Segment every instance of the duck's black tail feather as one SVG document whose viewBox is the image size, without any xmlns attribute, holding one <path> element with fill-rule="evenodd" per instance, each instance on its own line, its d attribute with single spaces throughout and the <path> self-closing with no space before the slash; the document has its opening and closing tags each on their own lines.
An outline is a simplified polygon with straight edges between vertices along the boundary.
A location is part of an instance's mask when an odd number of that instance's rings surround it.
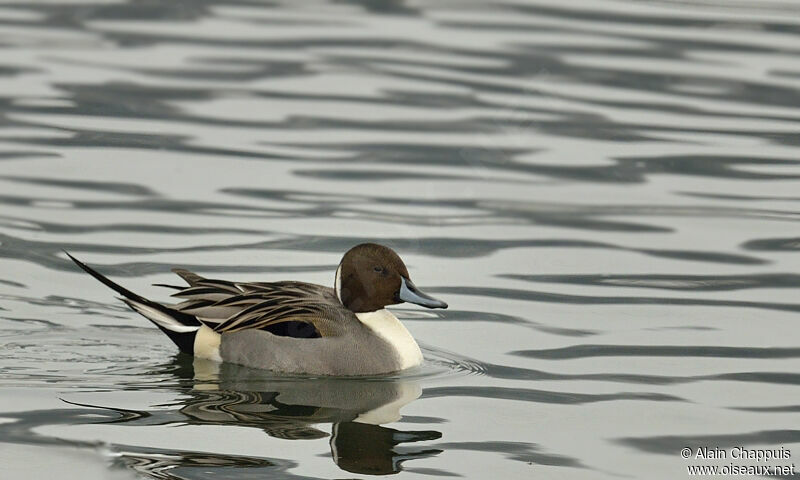
<svg viewBox="0 0 800 480">
<path fill-rule="evenodd" d="M 193 354 L 193 349 L 195 337 L 202 324 L 195 316 L 184 313 L 147 299 L 121 286 L 80 261 L 65 251 L 64 253 L 78 266 L 96 279 L 121 295 L 120 299 L 132 309 L 145 317 L 153 323 L 169 337 L 183 353 Z"/>
</svg>

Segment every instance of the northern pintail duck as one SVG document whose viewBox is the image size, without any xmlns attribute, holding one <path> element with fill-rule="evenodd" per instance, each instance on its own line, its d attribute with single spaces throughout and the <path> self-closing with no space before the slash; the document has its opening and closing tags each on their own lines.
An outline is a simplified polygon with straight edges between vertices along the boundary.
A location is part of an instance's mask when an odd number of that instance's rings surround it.
<svg viewBox="0 0 800 480">
<path fill-rule="evenodd" d="M 447 308 L 447 304 L 420 291 L 411 281 L 406 266 L 392 248 L 365 242 L 346 252 L 336 271 L 334 288 L 294 281 L 245 283 L 208 279 L 183 269 L 173 269 L 189 286 L 157 285 L 179 290 L 171 296 L 183 299 L 180 303 L 170 304 L 155 302 L 129 291 L 68 254 L 75 263 L 98 280 L 123 296 L 122 301 L 155 324 L 184 352 L 202 358 L 280 372 L 325 375 L 368 375 L 390 373 L 419 365 L 423 358 L 417 343 L 402 323 L 385 306 L 407 302 L 430 308 Z"/>
</svg>

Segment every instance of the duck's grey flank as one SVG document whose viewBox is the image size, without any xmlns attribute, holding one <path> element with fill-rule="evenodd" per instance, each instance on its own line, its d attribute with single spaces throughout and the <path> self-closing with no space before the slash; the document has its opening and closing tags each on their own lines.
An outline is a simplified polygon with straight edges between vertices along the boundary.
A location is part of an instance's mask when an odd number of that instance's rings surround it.
<svg viewBox="0 0 800 480">
<path fill-rule="evenodd" d="M 348 331 L 341 336 L 312 339 L 299 339 L 287 337 L 279 337 L 265 331 L 241 331 L 223 335 L 220 347 L 220 355 L 224 361 L 256 368 L 264 368 L 287 373 L 300 373 L 343 376 L 362 375 L 366 371 L 377 373 L 388 373 L 401 370 L 402 361 L 398 353 L 392 346 L 361 323 L 348 322 Z"/>
</svg>

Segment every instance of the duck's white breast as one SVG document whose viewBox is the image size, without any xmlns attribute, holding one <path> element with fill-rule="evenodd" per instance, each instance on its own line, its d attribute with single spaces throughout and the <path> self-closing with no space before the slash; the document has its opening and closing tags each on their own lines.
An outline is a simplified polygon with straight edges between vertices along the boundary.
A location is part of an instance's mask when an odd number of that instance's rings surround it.
<svg viewBox="0 0 800 480">
<path fill-rule="evenodd" d="M 420 348 L 412 336 L 403 324 L 389 311 L 385 309 L 383 309 L 372 312 L 355 313 L 358 319 L 380 337 L 392 346 L 401 361 L 401 369 L 411 368 L 422 363 L 423 357 Z"/>
</svg>

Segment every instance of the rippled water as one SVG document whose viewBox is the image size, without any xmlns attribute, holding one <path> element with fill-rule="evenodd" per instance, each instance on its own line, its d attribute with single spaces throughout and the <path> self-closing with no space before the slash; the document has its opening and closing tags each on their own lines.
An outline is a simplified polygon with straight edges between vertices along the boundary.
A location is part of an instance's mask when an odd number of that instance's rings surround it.
<svg viewBox="0 0 800 480">
<path fill-rule="evenodd" d="M 534 478 L 684 478 L 680 447 L 786 447 L 800 452 L 798 367 L 800 147 L 800 4 L 786 1 L 375 2 L 135 1 L 128 3 L 77 0 L 71 3 L 34 1 L 0 3 L 0 461 L 9 478 L 285 478 L 336 478 L 400 472 L 399 477 Z M 178 265 L 211 276 L 248 280 L 296 279 L 331 285 L 340 254 L 362 240 L 389 244 L 405 259 L 416 283 L 450 303 L 450 310 L 395 309 L 421 343 L 427 360 L 423 369 L 394 377 L 354 380 L 287 378 L 229 366 L 220 369 L 176 355 L 168 339 L 65 259 L 64 248 L 141 294 L 166 298 L 152 283 L 173 282 L 169 268 Z M 373 423 L 354 422 L 372 411 Z"/>
</svg>

